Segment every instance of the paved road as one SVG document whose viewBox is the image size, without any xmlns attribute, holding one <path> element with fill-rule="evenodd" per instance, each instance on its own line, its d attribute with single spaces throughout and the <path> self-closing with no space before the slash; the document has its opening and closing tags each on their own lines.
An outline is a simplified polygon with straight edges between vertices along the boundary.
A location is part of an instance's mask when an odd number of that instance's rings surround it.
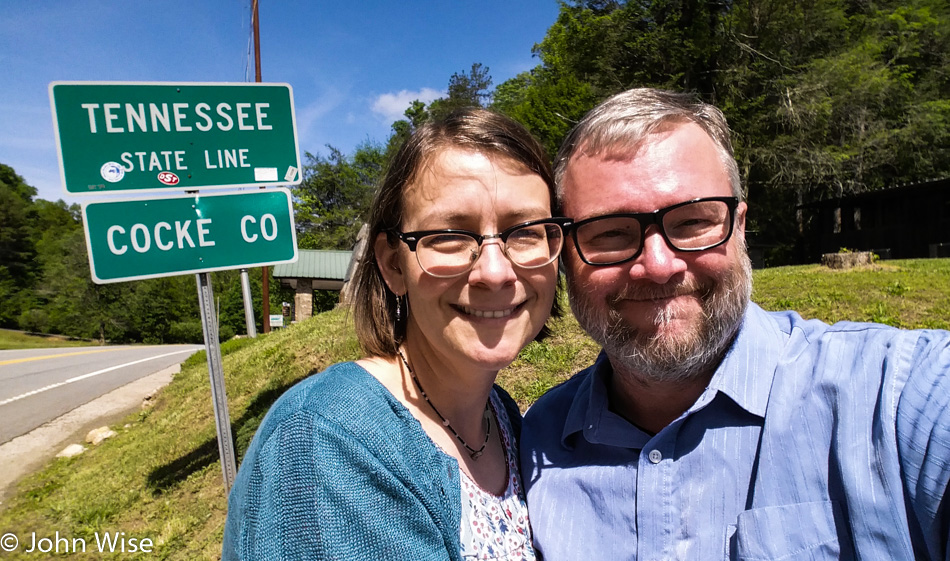
<svg viewBox="0 0 950 561">
<path fill-rule="evenodd" d="M 162 346 L 120 346 L 17 350 L 0 351 L 0 444 L 26 433 L 116 388 L 185 360 L 189 355 L 204 347 L 197 345 L 166 345 Z"/>
</svg>

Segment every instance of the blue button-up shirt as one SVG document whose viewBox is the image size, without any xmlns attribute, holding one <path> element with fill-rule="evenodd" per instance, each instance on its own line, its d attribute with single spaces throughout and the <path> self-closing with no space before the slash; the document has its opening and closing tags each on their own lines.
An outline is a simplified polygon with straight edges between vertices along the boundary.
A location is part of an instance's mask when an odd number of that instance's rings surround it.
<svg viewBox="0 0 950 561">
<path fill-rule="evenodd" d="M 842 323 L 831 326 L 815 320 L 805 321 L 793 312 L 769 313 L 751 303 L 736 339 L 706 389 L 690 409 L 656 435 L 648 435 L 609 409 L 607 391 L 612 369 L 603 353 L 595 364 L 543 396 L 526 414 L 522 445 L 523 473 L 535 543 L 546 561 L 652 560 L 947 559 L 950 459 L 950 332 L 934 330 L 901 330 L 874 324 Z"/>
</svg>

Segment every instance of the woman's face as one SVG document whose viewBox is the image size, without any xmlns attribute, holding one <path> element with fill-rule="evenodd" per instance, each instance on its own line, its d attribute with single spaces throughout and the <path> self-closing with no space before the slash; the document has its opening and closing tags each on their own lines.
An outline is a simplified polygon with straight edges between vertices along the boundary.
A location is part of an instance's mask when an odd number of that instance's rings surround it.
<svg viewBox="0 0 950 561">
<path fill-rule="evenodd" d="M 382 237 L 377 242 L 377 255 L 388 284 L 396 294 L 407 294 L 410 308 L 406 343 L 439 355 L 437 361 L 453 363 L 460 367 L 499 370 L 512 362 L 522 348 L 536 336 L 549 316 L 555 292 L 557 262 L 535 269 L 523 269 L 516 266 L 506 257 L 499 239 L 484 240 L 478 259 L 470 271 L 454 278 L 436 278 L 424 272 L 413 254 L 403 242 L 392 250 Z M 404 232 L 445 229 L 462 229 L 485 235 L 496 234 L 515 224 L 551 216 L 549 189 L 541 178 L 508 159 L 459 148 L 445 148 L 435 155 L 404 192 L 404 217 L 401 228 Z"/>
</svg>

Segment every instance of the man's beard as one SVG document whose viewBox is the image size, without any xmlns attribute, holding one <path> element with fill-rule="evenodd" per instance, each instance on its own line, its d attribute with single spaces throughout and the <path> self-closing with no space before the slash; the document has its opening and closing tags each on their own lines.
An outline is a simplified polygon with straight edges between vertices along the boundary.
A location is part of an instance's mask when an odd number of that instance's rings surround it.
<svg viewBox="0 0 950 561">
<path fill-rule="evenodd" d="M 731 267 L 718 278 L 701 281 L 692 279 L 672 284 L 646 286 L 631 284 L 599 305 L 594 305 L 590 300 L 590 292 L 568 279 L 568 286 L 571 308 L 580 325 L 605 350 L 615 369 L 619 367 L 646 383 L 673 383 L 693 380 L 710 372 L 716 367 L 738 331 L 746 307 L 751 295 L 752 283 L 751 265 L 744 244 L 740 242 L 736 247 L 736 257 Z M 688 293 L 699 294 L 701 301 L 702 315 L 689 326 L 688 332 L 675 335 L 666 335 L 663 328 L 676 319 L 676 310 L 664 306 L 653 319 L 655 333 L 641 333 L 625 321 L 618 307 L 625 299 L 659 298 Z"/>
</svg>

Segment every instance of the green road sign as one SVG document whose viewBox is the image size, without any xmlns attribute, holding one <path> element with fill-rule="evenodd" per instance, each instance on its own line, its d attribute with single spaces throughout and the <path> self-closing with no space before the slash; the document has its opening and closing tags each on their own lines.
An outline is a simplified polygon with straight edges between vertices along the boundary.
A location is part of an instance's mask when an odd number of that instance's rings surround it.
<svg viewBox="0 0 950 561">
<path fill-rule="evenodd" d="M 150 199 L 84 203 L 82 208 L 92 279 L 98 284 L 293 262 L 298 258 L 290 192 L 284 189 L 269 189 L 222 194 L 182 195 Z"/>
<path fill-rule="evenodd" d="M 109 191 L 145 191 L 296 184 L 301 181 L 300 164 L 291 87 L 287 84 L 229 83 L 182 83 L 52 82 L 49 89 L 62 178 L 66 192 L 72 194 L 91 194 Z"/>
</svg>

